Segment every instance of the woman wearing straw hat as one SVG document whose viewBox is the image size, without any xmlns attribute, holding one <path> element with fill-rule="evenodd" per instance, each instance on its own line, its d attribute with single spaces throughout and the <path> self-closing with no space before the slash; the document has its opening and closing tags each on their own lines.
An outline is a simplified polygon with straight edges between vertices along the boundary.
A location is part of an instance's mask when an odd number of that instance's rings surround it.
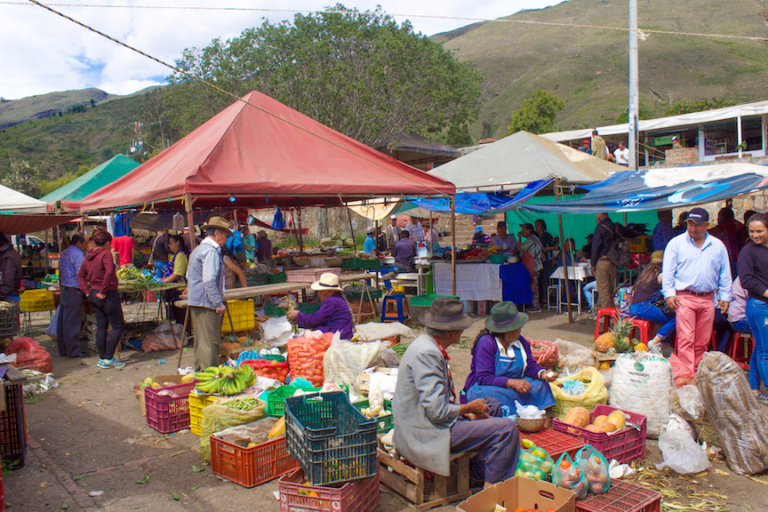
<svg viewBox="0 0 768 512">
<path fill-rule="evenodd" d="M 676 320 L 675 313 L 667 308 L 662 296 L 661 284 L 662 274 L 663 251 L 653 251 L 650 262 L 640 274 L 633 288 L 633 295 L 628 313 L 632 317 L 653 322 L 661 325 L 655 336 L 648 343 L 648 348 L 654 351 L 660 351 L 660 344 L 664 342 L 669 343 L 676 330 Z M 662 305 L 661 309 L 657 304 Z"/>
<path fill-rule="evenodd" d="M 339 332 L 342 339 L 351 339 L 353 335 L 353 324 L 351 311 L 346 300 L 342 295 L 343 291 L 339 285 L 339 277 L 332 273 L 323 273 L 318 281 L 311 284 L 311 289 L 317 291 L 322 303 L 319 309 L 313 314 L 307 314 L 294 310 L 287 314 L 289 320 L 295 321 L 299 327 L 333 333 Z"/>
<path fill-rule="evenodd" d="M 465 383 L 465 392 L 468 400 L 491 397 L 515 411 L 515 400 L 524 405 L 534 405 L 540 409 L 546 409 L 556 404 L 548 381 L 554 380 L 556 375 L 537 364 L 532 355 L 530 344 L 521 334 L 522 328 L 528 320 L 528 315 L 518 311 L 513 302 L 501 302 L 493 307 L 485 323 L 486 329 L 479 333 L 472 350 L 471 370 Z"/>
</svg>

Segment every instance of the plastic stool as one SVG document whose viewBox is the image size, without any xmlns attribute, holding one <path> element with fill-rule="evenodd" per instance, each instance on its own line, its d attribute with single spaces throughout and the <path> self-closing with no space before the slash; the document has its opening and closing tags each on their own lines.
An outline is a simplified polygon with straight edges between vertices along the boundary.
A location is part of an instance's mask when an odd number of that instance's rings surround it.
<svg viewBox="0 0 768 512">
<path fill-rule="evenodd" d="M 754 347 L 754 339 L 750 333 L 744 333 L 736 332 L 731 347 L 731 357 L 741 368 L 748 370 L 751 354 Z M 742 351 L 740 356 L 738 353 L 740 346 Z"/>
<path fill-rule="evenodd" d="M 396 322 L 404 323 L 409 318 L 408 303 L 405 295 L 396 293 L 383 297 L 382 306 L 381 323 Z"/>
<path fill-rule="evenodd" d="M 561 299 L 559 295 L 560 291 L 560 285 L 549 285 L 547 288 L 547 310 L 554 309 L 559 311 L 560 309 Z M 552 292 L 554 291 L 556 298 L 554 305 L 552 303 Z"/>
<path fill-rule="evenodd" d="M 655 332 L 655 328 L 653 323 L 649 321 L 634 318 L 630 318 L 630 322 L 632 323 L 632 328 L 630 334 L 630 338 L 634 338 L 635 331 L 639 331 L 639 336 L 640 342 L 645 344 L 647 346 L 648 342 L 652 339 Z"/>
<path fill-rule="evenodd" d="M 600 335 L 610 330 L 611 326 L 618 318 L 619 314 L 617 308 L 602 308 L 598 311 L 595 326 L 594 339 L 596 340 Z"/>
</svg>

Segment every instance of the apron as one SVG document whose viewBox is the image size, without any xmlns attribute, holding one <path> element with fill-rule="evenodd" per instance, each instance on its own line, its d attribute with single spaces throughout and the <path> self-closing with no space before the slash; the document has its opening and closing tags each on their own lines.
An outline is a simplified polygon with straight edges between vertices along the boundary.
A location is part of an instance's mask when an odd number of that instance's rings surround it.
<svg viewBox="0 0 768 512">
<path fill-rule="evenodd" d="M 516 411 L 515 400 L 522 405 L 533 405 L 541 409 L 546 409 L 556 404 L 549 383 L 538 379 L 533 379 L 524 375 L 526 367 L 526 355 L 519 340 L 510 344 L 506 357 L 498 349 L 495 355 L 495 362 L 494 375 L 511 379 L 525 379 L 531 386 L 529 393 L 521 394 L 513 389 L 490 385 L 473 384 L 467 392 L 467 397 L 469 401 L 479 398 L 495 398 L 503 405 L 509 406 L 511 411 Z"/>
</svg>

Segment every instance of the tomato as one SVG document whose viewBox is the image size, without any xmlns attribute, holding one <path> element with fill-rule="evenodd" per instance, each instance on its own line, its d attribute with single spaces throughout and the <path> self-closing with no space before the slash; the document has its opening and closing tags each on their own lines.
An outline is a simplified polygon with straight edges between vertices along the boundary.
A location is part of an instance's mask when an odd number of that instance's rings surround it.
<svg viewBox="0 0 768 512">
<path fill-rule="evenodd" d="M 526 510 L 525 509 L 521 507 L 516 507 L 513 512 L 526 512 Z"/>
<path fill-rule="evenodd" d="M 549 508 L 544 512 L 556 512 L 554 508 Z"/>
</svg>

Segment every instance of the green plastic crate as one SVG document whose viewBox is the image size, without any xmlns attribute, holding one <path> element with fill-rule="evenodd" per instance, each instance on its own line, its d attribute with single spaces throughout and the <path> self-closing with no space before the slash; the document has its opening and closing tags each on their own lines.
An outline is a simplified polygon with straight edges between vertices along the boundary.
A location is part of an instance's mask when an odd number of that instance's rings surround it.
<svg viewBox="0 0 768 512">
<path fill-rule="evenodd" d="M 246 280 L 247 286 L 259 286 L 269 284 L 270 274 L 266 273 L 245 273 Z"/>
<path fill-rule="evenodd" d="M 427 308 L 431 307 L 433 300 L 440 297 L 452 297 L 458 299 L 460 297 L 455 296 L 432 294 L 426 294 L 424 295 L 420 295 L 409 298 L 409 305 L 413 307 L 422 307 Z"/>
<path fill-rule="evenodd" d="M 270 274 L 268 280 L 268 284 L 276 284 L 283 283 L 287 282 L 287 276 L 285 272 L 280 272 L 282 273 L 276 273 Z"/>
<path fill-rule="evenodd" d="M 384 404 L 384 409 L 389 413 L 382 416 L 375 418 L 377 422 L 377 433 L 384 434 L 390 431 L 394 426 L 394 421 L 391 406 L 391 401 L 385 399 Z M 353 405 L 359 410 L 369 407 L 369 400 L 363 400 L 354 403 Z"/>
<path fill-rule="evenodd" d="M 264 308 L 265 312 L 265 316 L 272 317 L 276 317 L 285 316 L 286 312 L 284 310 L 273 304 L 266 304 Z M 311 314 L 316 312 L 320 307 L 321 303 L 298 303 L 296 306 L 299 311 L 306 314 Z"/>
</svg>

